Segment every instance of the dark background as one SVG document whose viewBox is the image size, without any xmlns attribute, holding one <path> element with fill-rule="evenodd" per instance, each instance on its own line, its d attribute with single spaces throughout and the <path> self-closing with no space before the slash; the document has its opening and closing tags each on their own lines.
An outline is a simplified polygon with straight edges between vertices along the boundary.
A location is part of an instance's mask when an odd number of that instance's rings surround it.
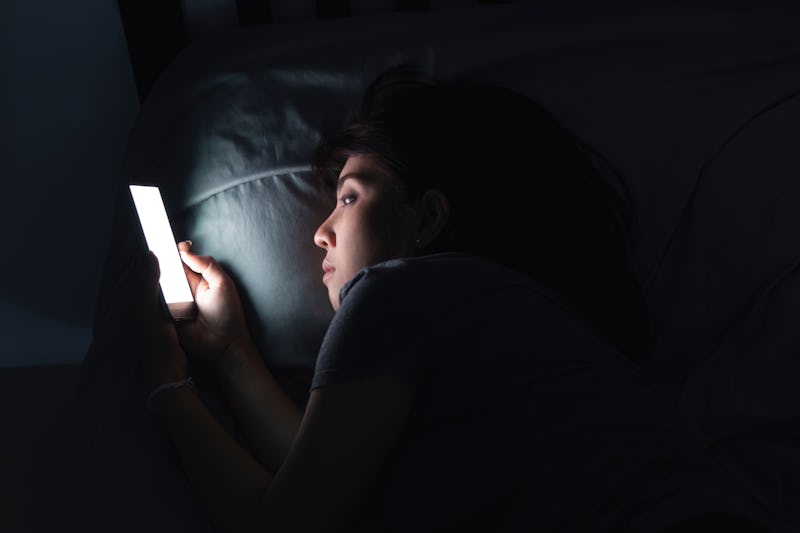
<svg viewBox="0 0 800 533">
<path fill-rule="evenodd" d="M 81 363 L 90 342 L 94 303 L 109 239 L 114 197 L 128 133 L 153 83 L 184 46 L 224 27 L 280 23 L 281 17 L 263 0 L 234 0 L 227 9 L 186 20 L 179 0 L 0 0 L 0 75 L 2 187 L 0 209 L 3 232 L 0 295 L 0 436 L 0 531 L 76 531 L 76 494 L 79 477 L 74 398 Z M 310 10 L 321 18 L 351 15 L 348 0 L 316 0 Z M 419 0 L 396 0 L 396 10 L 428 10 L 438 2 Z M 470 3 L 503 3 L 486 0 Z"/>
</svg>

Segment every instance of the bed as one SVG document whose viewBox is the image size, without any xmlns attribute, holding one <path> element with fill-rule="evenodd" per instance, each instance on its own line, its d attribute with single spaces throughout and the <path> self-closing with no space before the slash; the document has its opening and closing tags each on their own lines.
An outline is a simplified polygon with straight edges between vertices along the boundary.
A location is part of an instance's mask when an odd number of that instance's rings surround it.
<svg viewBox="0 0 800 533">
<path fill-rule="evenodd" d="M 311 179 L 309 162 L 316 140 L 347 118 L 365 82 L 387 66 L 411 60 L 442 76 L 458 76 L 506 85 L 534 97 L 612 164 L 633 196 L 637 216 L 635 272 L 645 290 L 655 341 L 644 363 L 699 437 L 705 441 L 777 531 L 800 531 L 800 330 L 795 322 L 800 316 L 800 157 L 800 42 L 798 10 L 782 2 L 759 8 L 735 4 L 526 2 L 354 2 L 272 3 L 269 11 L 257 2 L 198 2 L 194 12 L 183 2 L 182 37 L 159 41 L 162 56 L 137 78 L 144 103 L 130 138 L 121 174 L 112 240 L 96 310 L 93 341 L 82 368 L 79 390 L 81 473 L 80 513 L 85 531 L 211 531 L 153 415 L 147 411 L 123 311 L 113 304 L 127 285 L 126 268 L 139 245 L 125 184 L 135 181 L 161 185 L 179 239 L 191 238 L 195 248 L 218 258 L 241 286 L 249 323 L 270 368 L 299 404 L 306 400 L 317 348 L 332 315 L 318 275 L 322 254 L 310 237 L 332 205 Z M 200 393 L 234 436 L 238 431 L 212 383 L 197 376 Z M 129 46 L 144 21 L 127 18 Z"/>
</svg>

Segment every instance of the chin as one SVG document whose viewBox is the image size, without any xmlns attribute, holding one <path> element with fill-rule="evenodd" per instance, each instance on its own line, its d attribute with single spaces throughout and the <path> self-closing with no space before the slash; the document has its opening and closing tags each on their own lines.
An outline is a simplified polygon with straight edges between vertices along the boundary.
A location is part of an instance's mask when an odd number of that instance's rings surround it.
<svg viewBox="0 0 800 533">
<path fill-rule="evenodd" d="M 339 300 L 338 296 L 339 294 L 339 290 L 332 287 L 328 287 L 328 292 L 329 300 L 334 311 L 338 311 L 339 305 Z"/>
</svg>

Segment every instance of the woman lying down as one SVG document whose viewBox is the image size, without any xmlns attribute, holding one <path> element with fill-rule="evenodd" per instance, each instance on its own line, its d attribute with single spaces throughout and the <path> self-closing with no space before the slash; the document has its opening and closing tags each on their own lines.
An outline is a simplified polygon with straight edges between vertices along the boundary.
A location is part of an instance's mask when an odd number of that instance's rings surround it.
<svg viewBox="0 0 800 533">
<path fill-rule="evenodd" d="M 176 327 L 159 317 L 157 260 L 150 254 L 139 259 L 139 318 L 144 376 L 155 394 L 150 398 L 202 503 L 220 531 L 306 532 L 339 531 L 422 532 L 461 531 L 603 531 L 626 532 L 763 531 L 746 498 L 688 431 L 674 409 L 635 362 L 648 347 L 646 311 L 629 266 L 629 218 L 624 196 L 591 165 L 588 153 L 541 108 L 522 95 L 499 87 L 434 80 L 404 65 L 383 73 L 367 89 L 358 120 L 318 148 L 314 171 L 336 194 L 336 206 L 312 237 L 324 253 L 322 281 L 336 312 L 320 348 L 307 407 L 299 408 L 280 390 L 248 332 L 236 286 L 213 259 L 190 251 L 188 242 L 179 244 L 198 306 L 197 320 Z M 187 382 L 187 356 L 210 363 L 247 438 L 248 452 L 227 434 Z"/>
</svg>

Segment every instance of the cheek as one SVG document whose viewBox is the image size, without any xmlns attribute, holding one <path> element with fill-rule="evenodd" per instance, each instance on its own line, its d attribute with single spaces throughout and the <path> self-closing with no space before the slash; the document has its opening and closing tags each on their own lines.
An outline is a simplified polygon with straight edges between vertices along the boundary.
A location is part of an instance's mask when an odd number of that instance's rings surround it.
<svg viewBox="0 0 800 533">
<path fill-rule="evenodd" d="M 344 246 L 344 234 L 347 234 L 347 247 L 348 262 L 355 269 L 393 258 L 403 256 L 408 253 L 407 244 L 409 242 L 410 224 L 406 216 L 398 210 L 397 206 L 387 202 L 382 202 L 358 211 L 353 211 L 347 221 L 340 229 L 340 237 L 339 244 Z"/>
<path fill-rule="evenodd" d="M 373 240 L 383 256 L 386 258 L 405 255 L 406 249 L 410 234 L 409 223 L 406 217 L 393 206 L 387 206 L 376 219 L 376 223 L 373 227 Z"/>
<path fill-rule="evenodd" d="M 387 243 L 392 241 L 390 235 L 386 232 L 386 228 L 372 220 L 365 218 L 356 223 L 350 224 L 339 233 L 338 245 L 340 254 L 339 259 L 340 265 L 349 276 L 361 268 L 382 260 L 385 256 Z"/>
<path fill-rule="evenodd" d="M 342 229 L 338 243 L 340 252 L 339 261 L 344 273 L 352 275 L 361 268 L 374 262 L 374 258 L 377 251 L 377 246 L 383 239 L 375 233 L 375 228 L 364 218 L 348 221 L 347 227 Z"/>
</svg>

